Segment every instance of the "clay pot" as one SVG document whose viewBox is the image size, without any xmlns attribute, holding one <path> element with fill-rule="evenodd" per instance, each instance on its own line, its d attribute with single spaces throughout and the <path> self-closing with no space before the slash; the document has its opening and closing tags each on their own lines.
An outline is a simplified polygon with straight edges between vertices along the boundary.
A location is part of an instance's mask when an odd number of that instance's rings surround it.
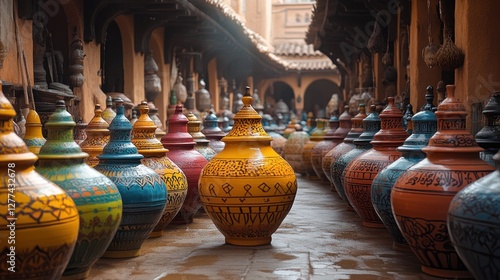
<svg viewBox="0 0 500 280">
<path fill-rule="evenodd" d="M 109 94 L 106 99 L 106 107 L 101 116 L 109 125 L 116 115 L 116 113 L 113 109 L 113 99 Z"/>
<path fill-rule="evenodd" d="M 287 141 L 287 139 L 278 133 L 276 132 L 270 131 L 272 132 L 268 132 L 268 135 L 272 137 L 273 139 L 271 142 L 271 146 L 279 155 L 283 157 L 284 155 L 284 147 Z"/>
<path fill-rule="evenodd" d="M 432 106 L 433 95 L 430 96 L 426 95 L 427 103 L 423 111 L 419 112 L 412 117 L 407 127 L 413 127 L 413 134 L 406 139 L 403 145 L 397 148 L 397 151 L 401 152 L 402 156 L 397 160 L 386 167 L 375 177 L 372 184 L 371 195 L 372 203 L 375 210 L 385 226 L 389 231 L 393 240 L 393 249 L 410 250 L 405 239 L 399 229 L 393 215 L 391 201 L 390 202 L 392 188 L 397 179 L 409 168 L 425 158 L 425 154 L 421 151 L 428 143 L 429 139 L 433 136 L 437 129 L 437 120 L 435 115 L 432 111 L 433 105 Z"/>
<path fill-rule="evenodd" d="M 123 216 L 118 230 L 103 257 L 115 258 L 139 257 L 142 244 L 147 239 L 162 216 L 166 207 L 168 191 L 165 184 L 161 177 L 154 171 L 141 163 L 143 156 L 139 154 L 137 149 L 131 141 L 131 126 L 129 120 L 125 117 L 123 101 L 119 97 L 116 101 L 117 114 L 109 126 L 110 136 L 110 141 L 104 148 L 102 154 L 98 156 L 99 162 L 95 169 L 110 178 L 116 185 L 122 197 L 123 207 Z"/>
<path fill-rule="evenodd" d="M 188 117 L 188 122 L 187 126 L 188 128 L 188 132 L 193 138 L 196 144 L 195 149 L 205 157 L 208 161 L 214 157 L 216 153 L 209 145 L 210 141 L 206 139 L 205 135 L 201 131 L 201 123 L 198 119 L 193 113 L 189 113 L 187 117 Z"/>
<path fill-rule="evenodd" d="M 300 124 L 298 124 L 296 118 L 293 118 L 286 128 L 283 130 L 282 134 L 287 140 L 289 136 L 289 135 L 294 132 L 300 130 L 302 130 L 302 128 Z"/>
<path fill-rule="evenodd" d="M 175 224 L 185 224 L 192 223 L 195 214 L 202 207 L 199 200 L 198 181 L 202 169 L 208 162 L 202 154 L 195 150 L 195 143 L 192 136 L 187 131 L 188 118 L 183 113 L 183 106 L 178 104 L 174 113 L 168 119 L 168 132 L 161 140 L 164 147 L 169 150 L 168 156 L 184 173 L 187 179 L 188 185 L 188 190 L 186 198 L 180 210 L 171 222 Z"/>
<path fill-rule="evenodd" d="M 498 251 L 500 222 L 497 218 L 500 214 L 498 203 L 500 196 L 500 151 L 493 158 L 497 164 L 497 170 L 490 174 L 472 183 L 457 193 L 451 202 L 448 212 L 447 224 L 451 241 L 459 256 L 466 266 L 476 279 L 496 279 L 500 273 L 500 255 Z"/>
<path fill-rule="evenodd" d="M 133 126 L 132 135 L 132 143 L 138 148 L 138 153 L 145 157 L 140 160 L 142 164 L 154 170 L 162 179 L 166 186 L 168 194 L 168 198 L 165 210 L 162 216 L 151 233 L 149 237 L 158 237 L 162 236 L 164 228 L 170 223 L 181 208 L 187 195 L 188 185 L 186 176 L 178 166 L 167 157 L 168 151 L 156 137 L 156 132 L 157 128 L 153 121 L 149 116 L 149 107 L 144 100 L 139 106 L 140 116 Z"/>
<path fill-rule="evenodd" d="M 95 104 L 94 116 L 87 126 L 86 131 L 87 138 L 80 144 L 82 151 L 88 153 L 89 157 L 85 158 L 85 162 L 92 167 L 96 166 L 99 162 L 97 156 L 101 154 L 105 145 L 109 142 L 110 133 L 108 128 L 109 124 L 101 117 L 102 111 L 99 104 Z"/>
<path fill-rule="evenodd" d="M 218 125 L 218 119 L 216 115 L 211 111 L 205 118 L 203 124 L 203 128 L 201 131 L 210 142 L 209 146 L 218 154 L 224 147 L 224 142 L 220 140 L 226 135 L 221 129 Z"/>
<path fill-rule="evenodd" d="M 353 140 L 355 148 L 351 150 L 337 158 L 332 167 L 343 175 L 340 176 L 340 186 L 341 186 L 338 190 L 339 196 L 343 197 L 347 203 L 350 210 L 354 210 L 348 198 L 346 190 L 346 185 L 345 178 L 347 170 L 347 166 L 355 159 L 363 153 L 367 151 L 372 148 L 371 142 L 375 134 L 380 130 L 381 124 L 381 120 L 378 114 L 375 109 L 376 105 L 371 105 L 371 112 L 363 121 L 364 132 L 357 138 Z"/>
<path fill-rule="evenodd" d="M 252 99 L 247 86 L 247 92 L 242 99 L 244 106 L 234 117 L 234 128 L 222 139 L 226 144 L 224 149 L 213 158 L 203 169 L 200 179 L 199 186 L 201 201 L 206 212 L 216 226 L 224 234 L 226 244 L 242 246 L 252 246 L 265 245 L 271 243 L 271 236 L 277 229 L 292 207 L 297 189 L 297 183 L 294 171 L 290 165 L 274 151 L 270 144 L 272 139 L 264 130 L 261 123 L 261 117 L 251 106 Z"/>
<path fill-rule="evenodd" d="M 327 129 L 325 129 L 325 134 L 324 138 L 320 142 L 315 145 L 311 151 L 311 160 L 312 166 L 315 172 L 317 177 L 321 178 L 324 182 L 329 182 L 329 180 L 323 171 L 322 166 L 322 162 L 326 153 L 332 149 L 337 144 L 333 141 L 334 134 L 339 126 L 339 120 L 337 116 L 332 115 L 332 116 L 328 121 L 329 125 Z"/>
<path fill-rule="evenodd" d="M 0 193 L 3 205 L 0 209 L 0 234 L 3 240 L 0 245 L 2 268 L 0 272 L 0 279 L 59 279 L 67 265 L 73 252 L 77 239 L 79 228 L 79 215 L 75 204 L 68 194 L 59 187 L 36 172 L 33 166 L 38 159 L 36 155 L 30 152 L 23 140 L 14 133 L 13 124 L 13 119 L 16 113 L 12 106 L 2 92 L 2 82 L 0 80 L 0 172 L 3 179 L 1 184 Z M 15 233 L 15 245 L 8 242 L 7 237 Z M 14 257 L 15 267 L 10 263 L 12 255 Z M 15 247 L 13 251 L 11 246 Z"/>
<path fill-rule="evenodd" d="M 203 79 L 199 79 L 199 89 L 195 91 L 195 93 L 196 109 L 200 112 L 204 112 L 209 110 L 211 106 L 211 95 L 209 91 L 205 88 L 206 84 Z"/>
<path fill-rule="evenodd" d="M 325 175 L 330 183 L 330 187 L 332 191 L 336 191 L 336 190 L 333 184 L 333 180 L 331 176 L 330 167 L 332 162 L 333 148 L 342 143 L 344 139 L 347 135 L 351 129 L 352 124 L 351 120 L 351 116 L 349 113 L 349 107 L 350 106 L 346 105 L 343 112 L 338 119 L 339 121 L 339 127 L 336 129 L 331 137 L 332 146 L 330 150 L 329 150 L 323 155 L 322 164 L 322 170 Z"/>
<path fill-rule="evenodd" d="M 481 159 L 482 159 L 491 165 L 495 166 L 495 162 L 492 158 L 498 151 L 500 147 L 500 92 L 495 92 L 491 97 L 485 107 L 483 111 L 484 120 L 485 120 L 484 126 L 475 136 L 478 145 L 485 150 L 480 153 Z"/>
<path fill-rule="evenodd" d="M 74 141 L 78 144 L 82 143 L 87 137 L 86 132 L 87 131 L 85 131 L 88 124 L 87 123 L 79 122 L 80 123 L 76 123 L 76 125 L 74 129 Z"/>
<path fill-rule="evenodd" d="M 387 106 L 380 114 L 381 123 L 380 130 L 373 137 L 371 142 L 372 148 L 361 154 L 348 163 L 344 171 L 344 186 L 347 198 L 356 212 L 363 220 L 363 226 L 374 228 L 383 228 L 384 226 L 376 212 L 372 204 L 371 191 L 373 180 L 382 169 L 399 158 L 401 154 L 396 148 L 401 146 L 409 135 L 406 131 L 403 125 L 403 115 L 399 109 L 394 105 L 394 97 L 389 97 Z M 369 129 L 365 126 L 365 132 Z M 361 140 L 361 136 L 355 142 Z"/>
<path fill-rule="evenodd" d="M 112 181 L 86 164 L 83 160 L 89 156 L 83 152 L 79 146 L 73 139 L 73 130 L 76 125 L 70 113 L 66 110 L 64 100 L 59 100 L 56 104 L 56 110 L 50 117 L 45 126 L 48 131 L 47 141 L 41 149 L 39 155 L 39 164 L 36 170 L 43 176 L 56 184 L 68 193 L 75 203 L 80 217 L 80 225 L 77 242 L 69 263 L 65 270 L 64 275 L 80 279 L 87 278 L 93 264 L 104 254 L 117 230 L 122 218 L 122 199 L 117 187 Z"/>
<path fill-rule="evenodd" d="M 30 110 L 27 116 L 26 123 L 25 128 L 26 126 L 26 132 L 23 139 L 26 144 L 31 152 L 38 155 L 41 147 L 45 144 L 46 140 L 43 136 L 42 131 L 42 125 L 39 116 L 35 110 Z"/>
<path fill-rule="evenodd" d="M 349 203 L 345 194 L 342 179 L 342 174 L 343 170 L 339 170 L 335 167 L 335 163 L 339 157 L 345 154 L 355 148 L 353 141 L 356 139 L 364 132 L 363 121 L 367 116 L 365 110 L 365 104 L 359 104 L 358 111 L 357 115 L 351 119 L 351 129 L 343 141 L 332 149 L 331 158 L 330 172 L 334 188 L 342 199 L 347 202 L 350 208 Z"/>
<path fill-rule="evenodd" d="M 316 127 L 311 131 L 309 140 L 303 148 L 302 153 L 302 163 L 304 166 L 306 174 L 310 178 L 318 178 L 315 171 L 313 167 L 312 158 L 312 150 L 318 143 L 324 139 L 326 126 L 325 125 L 327 121 L 323 119 L 316 119 Z"/>
<path fill-rule="evenodd" d="M 399 228 L 410 247 L 422 264 L 422 271 L 430 275 L 448 278 L 472 277 L 457 254 L 451 243 L 446 225 L 449 205 L 453 197 L 466 186 L 493 171 L 493 167 L 481 160 L 479 154 L 483 149 L 478 146 L 473 137 L 466 129 L 466 117 L 467 113 L 463 104 L 454 97 L 454 85 L 447 85 L 447 97 L 439 106 L 435 113 L 438 120 L 438 130 L 430 140 L 428 145 L 421 150 L 428 156 L 404 172 L 395 183 L 391 195 L 392 210 Z"/>
<path fill-rule="evenodd" d="M 303 148 L 309 140 L 310 136 L 307 132 L 300 130 L 291 133 L 288 138 L 285 144 L 284 149 L 284 157 L 289 164 L 291 165 L 295 172 L 300 174 L 305 175 L 305 169 L 302 163 L 302 154 Z"/>
</svg>

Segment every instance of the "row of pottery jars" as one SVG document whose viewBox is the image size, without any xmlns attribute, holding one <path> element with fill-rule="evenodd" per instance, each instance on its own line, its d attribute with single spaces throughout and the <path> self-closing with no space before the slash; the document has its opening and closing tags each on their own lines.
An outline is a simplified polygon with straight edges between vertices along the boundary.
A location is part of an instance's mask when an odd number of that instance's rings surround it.
<svg viewBox="0 0 500 280">
<path fill-rule="evenodd" d="M 334 137 L 334 132 L 338 129 L 339 125 L 339 117 L 333 114 L 328 121 L 328 126 L 325 130 L 325 134 L 323 139 L 312 148 L 311 153 L 311 163 L 315 173 L 317 177 L 321 179 L 326 182 L 329 182 L 329 180 L 323 171 L 322 166 L 322 162 L 325 154 L 329 151 L 335 146 Z"/>
<path fill-rule="evenodd" d="M 132 127 L 129 120 L 124 115 L 124 107 L 122 99 L 118 98 L 116 102 L 116 115 L 109 125 L 110 135 L 110 141 L 104 148 L 102 154 L 98 155 L 99 162 L 94 168 L 112 180 L 117 186 L 122 198 L 123 206 L 123 213 L 120 225 L 110 245 L 103 257 L 118 258 L 134 257 L 140 255 L 140 249 L 143 243 L 150 235 L 164 213 L 167 204 L 168 192 L 165 184 L 161 177 L 153 170 L 143 165 L 140 161 L 145 157 L 138 153 L 138 150 L 131 141 L 131 135 Z"/>
<path fill-rule="evenodd" d="M 173 162 L 168 158 L 169 150 L 163 147 L 162 143 L 157 138 L 157 126 L 151 118 L 149 114 L 150 108 L 145 100 L 139 106 L 140 115 L 133 126 L 132 135 L 132 142 L 138 150 L 138 153 L 144 156 L 141 160 L 142 164 L 152 169 L 159 175 L 166 186 L 168 194 L 168 198 L 164 213 L 149 236 L 154 237 L 158 237 L 162 235 L 165 228 L 174 218 L 180 210 L 186 198 L 188 187 L 187 179 L 183 171 Z"/>
<path fill-rule="evenodd" d="M 347 135 L 351 129 L 352 124 L 351 120 L 351 116 L 348 112 L 349 108 L 347 104 L 344 108 L 344 112 L 338 117 L 338 128 L 336 129 L 331 137 L 332 138 L 331 142 L 331 147 L 322 157 L 322 170 L 330 184 L 330 188 L 332 191 L 335 190 L 332 179 L 330 170 L 330 166 L 332 162 L 333 148 L 342 143 L 344 139 Z"/>
<path fill-rule="evenodd" d="M 371 198 L 371 188 L 373 180 L 378 173 L 389 164 L 397 160 L 402 154 L 396 149 L 403 144 L 405 140 L 409 135 L 403 126 L 403 113 L 394 105 L 394 97 L 388 97 L 388 104 L 379 116 L 381 121 L 380 129 L 373 137 L 371 142 L 372 148 L 363 153 L 351 160 L 345 168 L 344 173 L 344 186 L 347 198 L 356 212 L 363 220 L 363 225 L 367 227 L 383 228 L 384 226 L 374 209 Z"/>
<path fill-rule="evenodd" d="M 340 197 L 344 198 L 348 205 L 348 210 L 354 210 L 352 207 L 351 201 L 348 197 L 346 186 L 345 178 L 348 164 L 361 154 L 372 148 L 371 142 L 375 134 L 380 130 L 381 122 L 378 112 L 374 109 L 376 109 L 374 104 L 370 107 L 371 113 L 366 117 L 362 121 L 363 131 L 357 138 L 353 140 L 354 148 L 350 150 L 344 154 L 340 155 L 332 164 L 332 168 L 335 169 L 338 174 L 340 174 L 340 188 L 336 189 Z"/>
<path fill-rule="evenodd" d="M 184 173 L 187 179 L 188 187 L 186 198 L 180 210 L 171 222 L 177 224 L 187 224 L 192 222 L 194 216 L 202 206 L 201 206 L 198 188 L 198 183 L 201 171 L 208 161 L 204 156 L 195 149 L 196 143 L 188 132 L 187 125 L 189 121 L 187 117 L 183 114 L 183 105 L 177 104 L 174 113 L 168 117 L 168 130 L 166 135 L 162 137 L 161 142 L 164 147 L 169 150 L 168 156 Z"/>
<path fill-rule="evenodd" d="M 322 141 L 325 135 L 325 128 L 326 120 L 322 119 L 316 119 L 316 127 L 310 131 L 310 137 L 308 142 L 304 146 L 302 152 L 302 165 L 304 166 L 306 174 L 310 178 L 317 178 L 313 166 L 311 156 L 312 158 L 312 149 L 321 141 Z"/>
<path fill-rule="evenodd" d="M 480 159 L 480 153 L 483 149 L 479 147 L 473 137 L 466 129 L 466 117 L 467 113 L 464 106 L 454 95 L 454 85 L 447 85 L 447 98 L 442 101 L 435 113 L 438 124 L 437 132 L 430 138 L 429 144 L 421 150 L 426 154 L 426 158 L 411 167 L 397 179 L 391 193 L 391 202 L 393 213 L 398 226 L 411 249 L 422 264 L 422 271 L 430 275 L 448 278 L 464 278 L 472 277 L 452 245 L 447 225 L 448 211 L 453 197 L 468 185 L 492 172 L 494 168 Z"/>
<path fill-rule="evenodd" d="M 2 179 L 2 187 L 0 191 L 0 198 L 8 204 L 0 208 L 0 235 L 5 242 L 1 242 L 0 249 L 2 253 L 0 257 L 1 264 L 0 279 L 57 279 L 61 277 L 73 253 L 79 230 L 79 217 L 77 207 L 69 195 L 59 187 L 35 171 L 34 165 L 38 158 L 30 151 L 25 143 L 14 131 L 13 117 L 17 114 L 2 91 L 2 84 L 0 80 L 0 162 Z M 8 237 L 15 231 L 15 245 L 8 241 Z"/>
<path fill-rule="evenodd" d="M 407 123 L 407 132 L 410 128 L 413 132 L 405 141 L 403 145 L 397 148 L 397 151 L 401 152 L 402 156 L 397 160 L 383 169 L 373 180 L 371 191 L 371 197 L 372 203 L 376 212 L 385 226 L 389 231 L 393 240 L 393 249 L 409 250 L 407 243 L 400 231 L 394 218 L 390 201 L 392 188 L 397 179 L 409 168 L 425 158 L 425 154 L 421 151 L 428 143 L 429 139 L 433 136 L 437 129 L 437 120 L 435 115 L 432 110 L 434 106 L 432 103 L 434 98 L 433 89 L 430 85 L 427 89 L 426 99 L 427 103 L 423 108 L 423 110 L 414 115 L 410 119 Z"/>
<path fill-rule="evenodd" d="M 117 187 L 112 181 L 86 164 L 84 160 L 88 156 L 73 139 L 73 130 L 76 125 L 71 115 L 66 109 L 64 101 L 58 100 L 55 111 L 49 118 L 45 125 L 48 132 L 47 141 L 39 151 L 39 163 L 37 170 L 41 175 L 58 185 L 72 198 L 76 205 L 80 218 L 80 225 L 77 242 L 69 263 L 65 270 L 64 275 L 80 279 L 88 276 L 91 266 L 104 254 L 117 230 L 122 218 L 122 199 Z"/>
<path fill-rule="evenodd" d="M 243 107 L 234 117 L 234 125 L 232 129 L 223 139 L 225 146 L 223 150 L 210 160 L 201 173 L 199 183 L 200 198 L 205 211 L 219 230 L 225 237 L 225 243 L 242 246 L 250 246 L 265 245 L 271 243 L 271 236 L 277 229 L 288 213 L 292 206 L 297 190 L 297 180 L 293 169 L 270 145 L 272 139 L 263 128 L 261 121 L 262 117 L 251 107 L 252 98 L 247 87 L 246 92 L 242 99 Z"/>
<path fill-rule="evenodd" d="M 366 118 L 365 105 L 360 103 L 358 109 L 358 114 L 350 119 L 351 124 L 351 128 L 349 132 L 342 142 L 333 148 L 327 155 L 331 156 L 330 175 L 331 173 L 332 182 L 335 190 L 343 200 L 349 204 L 343 188 L 341 175 L 343 170 L 338 169 L 335 165 L 335 163 L 339 157 L 355 148 L 353 141 L 359 137 L 364 130 L 363 125 L 363 119 Z M 343 112 L 346 114 L 347 110 Z"/>
</svg>

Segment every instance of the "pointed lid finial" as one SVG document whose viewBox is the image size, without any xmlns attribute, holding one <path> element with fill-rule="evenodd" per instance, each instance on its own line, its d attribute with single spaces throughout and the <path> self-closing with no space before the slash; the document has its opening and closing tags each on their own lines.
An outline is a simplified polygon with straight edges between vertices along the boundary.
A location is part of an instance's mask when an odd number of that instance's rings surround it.
<svg viewBox="0 0 500 280">
<path fill-rule="evenodd" d="M 102 117 L 102 110 L 100 104 L 95 104 L 94 116 L 88 124 L 85 130 L 87 137 L 80 145 L 83 151 L 95 156 L 102 153 L 103 148 L 109 141 L 109 137 L 110 133 L 109 129 L 109 125 Z"/>
<path fill-rule="evenodd" d="M 137 148 L 139 153 L 145 155 L 149 154 L 153 154 L 164 155 L 168 150 L 164 148 L 162 144 L 155 136 L 155 132 L 157 128 L 153 121 L 148 114 L 150 109 L 146 101 L 142 101 L 139 106 L 140 116 L 136 121 L 133 126 L 132 135 L 132 142 Z"/>
<path fill-rule="evenodd" d="M 192 136 L 188 133 L 187 128 L 188 119 L 183 113 L 183 108 L 182 104 L 177 104 L 174 113 L 168 118 L 167 123 L 168 131 L 166 135 L 161 138 L 161 142 L 165 148 L 170 149 L 173 147 L 184 147 L 188 149 L 194 148 L 195 143 Z"/>
<path fill-rule="evenodd" d="M 403 115 L 401 111 L 395 105 L 394 101 L 395 101 L 394 97 L 388 97 L 388 104 L 379 116 L 381 120 L 381 124 L 380 131 L 375 134 L 372 142 L 371 143 L 375 149 L 380 146 L 397 148 L 397 147 L 401 146 L 409 135 L 405 129 L 403 125 Z"/>
<path fill-rule="evenodd" d="M 201 131 L 201 121 L 191 112 L 190 112 L 187 117 L 188 119 L 188 125 L 187 123 L 188 128 L 188 132 L 190 133 L 194 140 L 202 139 L 206 139 L 206 137 Z"/>
</svg>

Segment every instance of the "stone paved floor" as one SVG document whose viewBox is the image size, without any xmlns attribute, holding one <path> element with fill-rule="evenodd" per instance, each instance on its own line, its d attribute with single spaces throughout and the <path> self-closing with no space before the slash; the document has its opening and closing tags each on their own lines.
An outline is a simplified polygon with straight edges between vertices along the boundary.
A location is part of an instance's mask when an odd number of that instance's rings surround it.
<svg viewBox="0 0 500 280">
<path fill-rule="evenodd" d="M 346 205 L 337 194 L 330 191 L 330 186 L 318 180 L 309 180 L 298 175 L 299 188 L 295 202 L 290 212 L 278 230 L 274 233 L 271 245 L 255 247 L 239 247 L 224 244 L 224 237 L 216 228 L 206 214 L 200 212 L 191 225 L 169 226 L 162 237 L 147 240 L 142 247 L 142 255 L 132 259 L 101 259 L 94 265 L 89 278 L 106 280 L 119 279 L 155 279 L 162 280 L 179 279 L 183 280 L 196 279 L 339 279 L 421 279 L 430 280 L 439 279 L 421 273 L 419 263 L 412 253 L 392 250 L 392 241 L 386 229 L 366 229 L 361 224 L 361 219 L 353 212 L 346 209 Z"/>
</svg>

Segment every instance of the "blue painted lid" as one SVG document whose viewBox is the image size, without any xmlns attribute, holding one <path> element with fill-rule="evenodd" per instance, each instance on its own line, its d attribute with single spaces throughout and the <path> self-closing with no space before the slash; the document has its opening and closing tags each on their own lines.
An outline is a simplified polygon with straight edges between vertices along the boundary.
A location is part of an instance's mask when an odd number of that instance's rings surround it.
<svg viewBox="0 0 500 280">
<path fill-rule="evenodd" d="M 371 113 L 365 118 L 362 121 L 364 129 L 363 133 L 360 134 L 358 138 L 352 142 L 356 145 L 363 145 L 369 143 L 373 140 L 374 135 L 380 130 L 381 126 L 381 120 L 376 110 L 376 106 L 375 105 L 371 105 L 370 110 L 371 108 Z"/>
</svg>

